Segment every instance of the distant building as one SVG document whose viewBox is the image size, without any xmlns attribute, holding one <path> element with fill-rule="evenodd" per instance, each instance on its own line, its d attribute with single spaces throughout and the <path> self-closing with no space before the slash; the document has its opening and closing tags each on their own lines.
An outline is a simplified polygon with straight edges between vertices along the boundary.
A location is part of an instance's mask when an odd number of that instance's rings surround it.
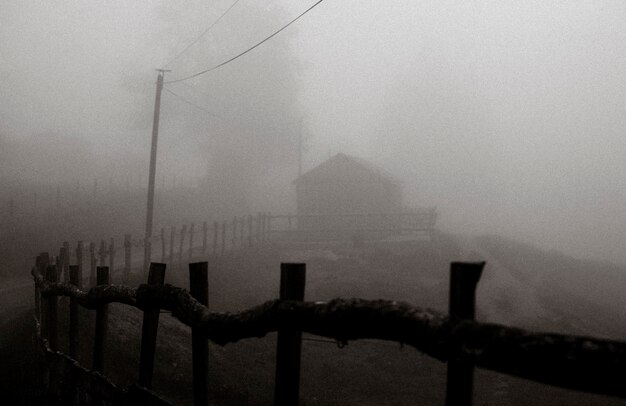
<svg viewBox="0 0 626 406">
<path fill-rule="evenodd" d="M 359 230 L 387 228 L 391 226 L 390 219 L 384 216 L 402 212 L 402 187 L 400 183 L 381 169 L 364 160 L 341 153 L 339 153 L 301 176 L 295 180 L 297 198 L 298 230 L 343 230 L 348 233 Z"/>
</svg>

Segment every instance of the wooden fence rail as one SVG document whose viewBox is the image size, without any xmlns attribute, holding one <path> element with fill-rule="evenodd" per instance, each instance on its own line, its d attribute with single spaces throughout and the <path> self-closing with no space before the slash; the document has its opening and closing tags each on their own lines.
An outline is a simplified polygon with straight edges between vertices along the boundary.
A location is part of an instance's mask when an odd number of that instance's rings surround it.
<svg viewBox="0 0 626 406">
<path fill-rule="evenodd" d="M 32 272 L 35 282 L 36 300 L 40 305 L 38 319 L 46 321 L 42 327 L 42 334 L 54 350 L 56 343 L 56 297 L 65 295 L 86 309 L 100 309 L 108 303 L 123 303 L 151 313 L 158 309 L 171 311 L 172 316 L 191 328 L 195 338 L 192 353 L 194 360 L 194 396 L 197 405 L 206 394 L 206 353 L 201 338 L 223 345 L 244 339 L 262 337 L 271 332 L 287 333 L 288 339 L 278 340 L 276 381 L 277 389 L 275 405 L 297 404 L 298 392 L 295 368 L 299 370 L 299 342 L 303 332 L 333 339 L 342 344 L 359 339 L 378 339 L 398 342 L 409 345 L 430 356 L 449 364 L 448 404 L 471 404 L 471 373 L 475 366 L 560 387 L 626 398 L 626 342 L 568 335 L 538 333 L 510 327 L 473 321 L 475 288 L 485 263 L 453 263 L 451 267 L 450 316 L 401 302 L 386 300 L 336 299 L 326 302 L 301 302 L 304 295 L 304 264 L 281 266 L 281 298 L 235 313 L 218 313 L 209 311 L 205 294 L 199 286 L 193 295 L 183 288 L 151 282 L 135 288 L 116 285 L 98 285 L 86 291 L 73 284 L 56 282 L 56 267 L 47 265 L 47 255 L 40 255 Z M 191 280 L 205 282 L 206 264 L 191 266 Z M 289 362 L 280 362 L 280 354 L 290 353 Z M 144 318 L 142 349 L 146 331 Z M 47 269 L 47 277 L 43 276 L 42 269 Z"/>
<path fill-rule="evenodd" d="M 160 246 L 160 255 L 152 255 L 160 258 L 161 262 L 169 264 L 174 270 L 182 270 L 185 265 L 199 259 L 205 260 L 212 256 L 217 257 L 229 254 L 237 249 L 252 248 L 267 240 L 267 228 L 260 222 L 265 221 L 260 215 L 256 217 L 249 216 L 249 228 L 246 228 L 246 217 L 235 217 L 232 222 L 214 222 L 212 226 L 206 220 L 202 224 L 201 246 L 197 247 L 194 243 L 200 239 L 193 237 L 199 232 L 194 223 L 180 227 L 171 227 L 169 234 L 166 238 L 166 228 L 161 228 L 159 233 L 154 236 L 148 242 L 152 248 Z M 50 262 L 56 265 L 59 280 L 65 282 L 69 280 L 69 263 L 76 264 L 80 269 L 81 278 L 88 278 L 87 285 L 92 286 L 96 283 L 96 267 L 108 267 L 112 279 L 127 283 L 133 270 L 139 268 L 137 260 L 133 265 L 133 258 L 143 258 L 146 240 L 135 238 L 130 234 L 125 234 L 117 240 L 120 245 L 116 245 L 116 238 L 101 239 L 97 242 L 89 242 L 77 241 L 74 246 L 65 240 L 57 255 L 51 255 Z M 118 250 L 123 250 L 123 255 L 116 255 Z M 212 252 L 209 252 L 209 244 L 212 244 Z M 83 272 L 83 268 L 89 271 Z M 247 239 L 249 244 L 245 245 Z"/>
<path fill-rule="evenodd" d="M 264 230 L 265 235 L 277 238 L 283 237 L 292 238 L 296 236 L 303 238 L 311 237 L 330 238 L 335 235 L 341 239 L 348 235 L 356 234 L 377 236 L 384 235 L 419 235 L 433 238 L 437 216 L 436 207 L 418 209 L 410 212 L 366 213 L 326 213 L 275 215 L 264 214 L 260 221 Z"/>
<path fill-rule="evenodd" d="M 332 234 L 355 235 L 362 233 L 371 233 L 385 235 L 392 233 L 424 233 L 432 238 L 437 215 L 435 208 L 429 208 L 409 213 L 352 213 L 321 215 L 273 215 L 263 212 L 246 216 L 234 216 L 232 220 L 210 223 L 205 220 L 200 228 L 194 222 L 177 227 L 171 227 L 169 235 L 163 226 L 151 239 L 135 238 L 129 233 L 117 238 L 107 238 L 85 243 L 81 241 L 71 244 L 66 241 L 58 253 L 59 260 L 57 263 L 60 281 L 68 282 L 70 261 L 81 268 L 81 274 L 89 277 L 89 286 L 95 283 L 97 266 L 108 266 L 112 278 L 128 283 L 132 269 L 138 268 L 138 263 L 133 264 L 132 259 L 143 258 L 145 247 L 149 244 L 151 257 L 160 258 L 160 263 L 167 263 L 172 270 L 181 270 L 190 262 L 223 256 L 240 249 L 250 249 L 261 246 L 271 240 L 284 241 L 295 241 L 322 238 L 333 239 Z M 85 260 L 89 262 L 89 272 L 82 272 Z M 84 255 L 84 244 L 88 244 L 89 255 Z M 122 271 L 120 276 L 115 276 L 118 268 Z M 303 226 L 305 220 L 309 226 Z M 201 231 L 202 237 L 196 236 Z M 51 257 L 54 261 L 56 255 Z M 373 220 L 375 224 L 369 224 Z"/>
</svg>

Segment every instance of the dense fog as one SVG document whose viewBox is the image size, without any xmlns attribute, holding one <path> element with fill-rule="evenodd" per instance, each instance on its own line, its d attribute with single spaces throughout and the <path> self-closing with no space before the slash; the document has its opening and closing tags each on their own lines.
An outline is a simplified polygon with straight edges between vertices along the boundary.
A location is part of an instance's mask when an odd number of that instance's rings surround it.
<svg viewBox="0 0 626 406">
<path fill-rule="evenodd" d="M 187 219 L 261 211 L 286 212 L 295 211 L 293 180 L 298 176 L 298 143 L 302 136 L 304 172 L 340 151 L 370 160 L 402 180 L 408 206 L 437 206 L 440 229 L 459 233 L 504 235 L 580 257 L 624 262 L 626 237 L 625 122 L 626 5 L 620 1 L 533 2 L 385 2 L 327 1 L 263 45 L 222 68 L 183 82 L 167 84 L 163 96 L 157 170 L 156 218 L 165 225 Z M 234 2 L 109 1 L 105 3 L 20 1 L 3 3 L 0 15 L 0 90 L 0 155 L 3 212 L 13 199 L 23 209 L 37 204 L 80 204 L 76 193 L 110 195 L 109 191 L 132 191 L 132 229 L 142 226 L 157 67 L 171 69 L 165 81 L 182 78 L 227 60 L 280 28 L 311 4 L 304 2 L 239 2 L 210 32 L 184 50 Z"/>
<path fill-rule="evenodd" d="M 37 404 L 139 402 L 145 387 L 172 404 L 264 405 L 289 393 L 304 404 L 456 404 L 457 395 L 484 405 L 573 404 L 617 404 L 623 400 L 626 363 L 626 210 L 626 3 L 622 1 L 370 1 L 336 0 L 47 1 L 21 0 L 0 3 L 0 341 L 0 396 L 3 404 Z M 150 155 L 156 111 L 160 111 L 153 226 L 146 227 Z M 294 380 L 285 391 L 281 376 Z"/>
</svg>

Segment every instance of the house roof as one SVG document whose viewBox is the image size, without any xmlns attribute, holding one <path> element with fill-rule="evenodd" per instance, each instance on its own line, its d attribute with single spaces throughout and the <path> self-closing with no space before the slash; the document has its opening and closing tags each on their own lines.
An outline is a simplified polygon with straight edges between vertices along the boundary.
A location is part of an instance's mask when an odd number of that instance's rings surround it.
<svg viewBox="0 0 626 406">
<path fill-rule="evenodd" d="M 305 182 L 314 181 L 318 181 L 322 182 L 335 180 L 342 176 L 354 176 L 369 177 L 381 181 L 396 184 L 401 183 L 391 175 L 379 167 L 364 159 L 352 156 L 342 153 L 338 153 L 314 168 L 304 173 L 294 181 L 295 184 Z"/>
</svg>

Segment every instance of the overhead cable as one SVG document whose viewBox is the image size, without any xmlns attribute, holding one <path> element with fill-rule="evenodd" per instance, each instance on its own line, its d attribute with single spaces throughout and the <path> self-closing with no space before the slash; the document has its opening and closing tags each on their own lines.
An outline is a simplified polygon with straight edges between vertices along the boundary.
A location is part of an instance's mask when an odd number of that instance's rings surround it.
<svg viewBox="0 0 626 406">
<path fill-rule="evenodd" d="M 210 26 L 206 29 L 193 41 L 189 44 L 180 52 L 167 62 L 163 67 L 166 67 L 181 56 L 190 48 L 195 44 L 205 35 L 225 16 L 240 0 L 235 0 L 228 9 L 225 10 Z"/>
<path fill-rule="evenodd" d="M 166 87 L 163 87 L 164 90 L 183 101 L 184 102 L 194 107 L 211 115 L 212 116 L 217 118 L 223 120 L 223 117 L 220 116 L 199 105 L 188 100 L 182 96 L 172 91 Z"/>
<path fill-rule="evenodd" d="M 246 54 L 254 49 L 272 38 L 295 22 L 323 1 L 324 0 L 319 0 L 302 13 L 278 30 L 269 36 L 242 52 L 231 58 L 227 60 L 202 71 L 196 73 L 189 76 L 178 79 L 165 82 L 166 83 L 174 83 L 183 81 L 188 80 L 212 71 L 217 69 L 233 61 Z"/>
</svg>

